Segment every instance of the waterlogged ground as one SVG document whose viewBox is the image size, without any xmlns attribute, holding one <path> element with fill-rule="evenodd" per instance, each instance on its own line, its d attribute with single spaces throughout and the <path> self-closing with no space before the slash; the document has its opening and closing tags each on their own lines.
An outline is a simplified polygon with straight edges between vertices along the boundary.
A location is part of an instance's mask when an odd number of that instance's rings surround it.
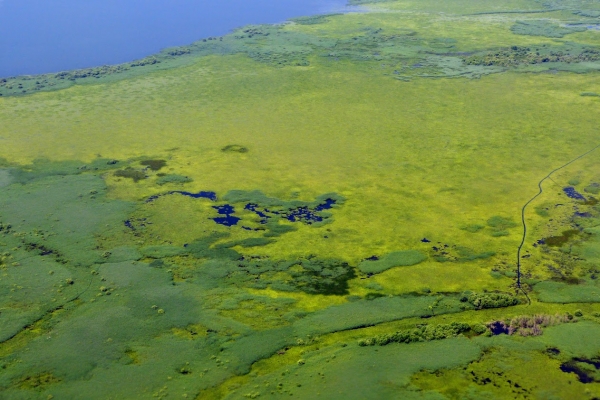
<svg viewBox="0 0 600 400">
<path fill-rule="evenodd" d="M 299 19 L 281 26 L 252 26 L 124 65 L 0 81 L 0 397 L 10 399 L 237 398 L 400 398 L 405 399 L 600 398 L 600 140 L 596 118 L 600 105 L 600 1 L 413 1 L 361 2 L 370 12 Z"/>
</svg>

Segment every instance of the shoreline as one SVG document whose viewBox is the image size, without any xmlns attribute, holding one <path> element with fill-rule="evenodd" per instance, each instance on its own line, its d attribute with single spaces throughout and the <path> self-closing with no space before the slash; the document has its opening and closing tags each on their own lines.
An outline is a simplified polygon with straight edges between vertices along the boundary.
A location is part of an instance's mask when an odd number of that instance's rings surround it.
<svg viewBox="0 0 600 400">
<path fill-rule="evenodd" d="M 71 86 L 70 84 L 66 85 L 55 82 L 40 83 L 35 86 L 23 84 L 34 79 L 38 81 L 51 79 L 64 80 L 79 80 L 78 83 L 85 83 L 81 79 L 90 78 L 95 79 L 117 74 L 121 74 L 135 68 L 135 75 L 141 72 L 139 67 L 155 66 L 152 68 L 144 68 L 144 71 L 168 69 L 179 66 L 186 65 L 186 63 L 171 65 L 173 61 L 192 57 L 197 55 L 202 56 L 211 54 L 205 52 L 201 49 L 202 54 L 198 54 L 197 48 L 210 41 L 220 41 L 246 29 L 257 27 L 281 27 L 291 23 L 308 24 L 318 23 L 311 20 L 325 20 L 329 17 L 351 13 L 363 13 L 369 10 L 361 4 L 378 0 L 349 0 L 343 10 L 290 18 L 281 22 L 258 24 L 249 24 L 230 29 L 228 33 L 220 36 L 211 36 L 200 38 L 188 44 L 167 47 L 143 57 L 120 63 L 111 63 L 82 68 L 67 69 L 55 72 L 49 72 L 37 74 L 23 74 L 7 76 L 0 76 L 0 97 L 20 96 L 37 92 L 58 90 Z M 5 89 L 10 85 L 18 87 Z M 166 62 L 170 65 L 158 66 Z M 241 51 L 235 51 L 227 54 L 233 54 Z"/>
</svg>

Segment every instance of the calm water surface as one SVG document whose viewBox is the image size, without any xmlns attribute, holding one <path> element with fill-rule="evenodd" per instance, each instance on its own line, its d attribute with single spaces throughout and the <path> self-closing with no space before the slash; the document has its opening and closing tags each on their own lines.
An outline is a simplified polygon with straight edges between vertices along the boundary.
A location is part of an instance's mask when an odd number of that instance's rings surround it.
<svg viewBox="0 0 600 400">
<path fill-rule="evenodd" d="M 237 27 L 249 24 L 281 22 L 293 17 L 322 13 L 350 11 L 345 0 L 0 0 L 0 77 L 51 72 L 109 64 L 121 63 L 146 56 L 166 47 L 188 44 L 204 37 L 222 35 Z"/>
</svg>

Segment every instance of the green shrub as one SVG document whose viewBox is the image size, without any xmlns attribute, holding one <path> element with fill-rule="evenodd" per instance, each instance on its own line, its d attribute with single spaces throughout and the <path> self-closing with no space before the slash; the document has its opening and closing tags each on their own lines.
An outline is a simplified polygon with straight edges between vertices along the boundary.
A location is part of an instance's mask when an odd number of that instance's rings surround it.
<svg viewBox="0 0 600 400">
<path fill-rule="evenodd" d="M 240 145 L 234 144 L 230 145 L 228 145 L 222 148 L 221 151 L 224 152 L 246 153 L 249 151 L 248 148 Z"/>
<path fill-rule="evenodd" d="M 476 224 L 470 224 L 472 225 L 468 225 L 461 227 L 461 229 L 471 233 L 475 233 L 478 232 L 484 228 L 486 227 L 484 225 Z"/>
<path fill-rule="evenodd" d="M 378 260 L 366 260 L 360 263 L 358 267 L 363 273 L 379 273 L 397 266 L 409 266 L 417 264 L 427 259 L 427 257 L 422 253 L 416 250 L 408 250 L 404 251 L 399 251 L 390 253 Z"/>
<path fill-rule="evenodd" d="M 478 335 L 481 335 L 486 333 L 487 331 L 488 333 L 488 328 L 483 324 L 475 324 L 471 325 L 471 330 Z"/>
<path fill-rule="evenodd" d="M 518 226 L 519 225 L 510 219 L 499 216 L 494 216 L 487 220 L 487 225 L 495 230 L 504 230 Z"/>
<path fill-rule="evenodd" d="M 490 251 L 479 253 L 477 253 L 470 249 L 466 247 L 457 247 L 457 251 L 458 255 L 457 260 L 460 261 L 473 261 L 479 259 L 484 259 L 492 257 L 496 254 L 494 251 Z"/>
<path fill-rule="evenodd" d="M 471 303 L 476 309 L 482 309 L 497 308 L 513 306 L 519 304 L 519 300 L 515 297 L 513 295 L 500 293 L 474 293 L 463 296 L 460 301 Z"/>
<path fill-rule="evenodd" d="M 178 184 L 188 183 L 193 181 L 193 179 L 189 178 L 190 177 L 180 175 L 172 174 L 167 174 L 169 175 L 164 175 L 159 177 L 156 182 L 159 185 L 163 185 L 171 183 Z"/>
<path fill-rule="evenodd" d="M 275 242 L 275 240 L 266 238 L 262 238 L 249 238 L 237 241 L 228 242 L 216 245 L 215 248 L 228 248 L 236 246 L 240 246 L 246 248 L 250 247 L 263 246 Z"/>
<path fill-rule="evenodd" d="M 149 168 L 153 171 L 157 171 L 161 169 L 167 165 L 167 164 L 165 160 L 157 159 L 154 159 L 150 160 L 145 160 L 140 162 L 140 164 Z"/>
<path fill-rule="evenodd" d="M 550 215 L 549 211 L 548 213 L 548 208 L 543 206 L 536 206 L 535 209 L 536 214 L 543 217 L 549 217 Z"/>
<path fill-rule="evenodd" d="M 596 183 L 592 183 L 584 188 L 584 190 L 586 193 L 597 194 L 595 195 L 600 194 L 600 184 Z M 599 94 L 598 96 L 600 96 Z"/>
<path fill-rule="evenodd" d="M 135 183 L 139 181 L 147 178 L 147 177 L 144 171 L 136 170 L 130 167 L 127 167 L 126 169 L 120 170 L 115 171 L 114 175 L 117 177 L 120 177 L 132 179 Z"/>
<path fill-rule="evenodd" d="M 470 324 L 453 322 L 449 324 L 427 325 L 408 330 L 399 331 L 392 334 L 386 334 L 378 335 L 374 337 L 360 340 L 359 343 L 360 346 L 368 346 L 377 345 L 381 346 L 393 343 L 406 343 L 423 342 L 446 339 L 456 336 L 471 329 Z"/>
<path fill-rule="evenodd" d="M 268 230 L 264 235 L 266 237 L 278 237 L 285 233 L 286 233 L 297 230 L 297 228 L 293 226 L 289 225 L 284 225 L 276 223 L 278 222 L 272 223 L 274 222 L 270 222 L 266 224 L 266 226 Z"/>
</svg>

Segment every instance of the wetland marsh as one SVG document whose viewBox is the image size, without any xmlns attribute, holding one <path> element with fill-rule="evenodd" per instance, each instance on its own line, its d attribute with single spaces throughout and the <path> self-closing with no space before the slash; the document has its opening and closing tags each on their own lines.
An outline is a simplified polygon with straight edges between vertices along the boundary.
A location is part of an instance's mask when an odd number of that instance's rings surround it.
<svg viewBox="0 0 600 400">
<path fill-rule="evenodd" d="M 352 1 L 365 12 L 299 17 L 279 25 L 251 25 L 124 64 L 0 80 L 0 399 L 285 398 L 519 399 L 600 398 L 600 137 L 597 120 L 600 104 L 600 32 L 586 27 L 600 25 L 600 0 Z"/>
</svg>

